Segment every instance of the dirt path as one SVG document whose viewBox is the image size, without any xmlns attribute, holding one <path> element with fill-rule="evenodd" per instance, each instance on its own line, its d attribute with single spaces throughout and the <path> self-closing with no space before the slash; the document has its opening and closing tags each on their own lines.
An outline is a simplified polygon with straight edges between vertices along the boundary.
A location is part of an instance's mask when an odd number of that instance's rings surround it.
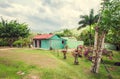
<svg viewBox="0 0 120 79">
<path fill-rule="evenodd" d="M 2 47 L 4 48 L 0 48 L 0 50 L 6 50 L 15 49 L 19 49 L 17 48 L 6 48 Z"/>
<path fill-rule="evenodd" d="M 32 52 L 34 53 L 26 53 L 22 52 L 18 53 L 17 51 L 17 53 L 12 50 L 17 48 L 6 48 L 4 49 L 0 49 L 0 58 L 7 58 L 11 60 L 22 61 L 28 64 L 35 65 L 42 67 L 53 68 L 57 67 L 57 61 L 55 58 L 42 54 L 36 53 Z"/>
</svg>

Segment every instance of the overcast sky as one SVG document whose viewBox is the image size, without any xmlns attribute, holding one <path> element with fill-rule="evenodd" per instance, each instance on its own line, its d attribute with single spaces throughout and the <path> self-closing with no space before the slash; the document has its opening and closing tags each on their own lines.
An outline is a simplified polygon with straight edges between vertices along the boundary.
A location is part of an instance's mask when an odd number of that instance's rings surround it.
<svg viewBox="0 0 120 79">
<path fill-rule="evenodd" d="M 79 16 L 84 14 L 88 14 L 91 8 L 92 10 L 92 7 L 95 11 L 95 13 L 97 13 L 100 7 L 100 1 L 102 0 L 0 0 L 0 17 L 1 15 L 4 19 L 13 20 L 18 20 L 20 22 L 26 22 L 29 26 L 30 29 L 35 32 L 50 32 L 55 31 L 66 28 L 74 28 L 79 26 L 78 23 L 79 19 L 80 20 Z"/>
</svg>

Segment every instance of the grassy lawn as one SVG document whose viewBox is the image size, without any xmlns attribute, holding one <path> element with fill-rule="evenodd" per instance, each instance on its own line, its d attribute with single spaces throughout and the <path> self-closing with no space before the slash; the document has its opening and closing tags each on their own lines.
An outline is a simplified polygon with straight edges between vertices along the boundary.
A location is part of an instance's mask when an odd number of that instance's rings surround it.
<svg viewBox="0 0 120 79">
<path fill-rule="evenodd" d="M 98 74 L 94 74 L 90 72 L 91 65 L 92 63 L 88 60 L 87 60 L 83 57 L 84 58 L 79 58 L 79 65 L 74 65 L 73 62 L 74 61 L 72 56 L 71 53 L 69 53 L 67 54 L 67 58 L 65 61 L 63 58 L 62 52 L 61 54 L 60 52 L 58 56 L 58 52 L 54 51 L 40 50 L 35 49 L 19 48 L 21 49 L 16 49 L 0 50 L 0 79 L 108 79 L 108 74 L 105 69 L 103 64 L 101 64 L 99 73 Z M 109 60 L 108 58 L 104 57 L 103 58 L 106 64 L 106 65 L 110 71 L 110 72 L 112 75 L 113 79 L 120 79 L 120 66 L 113 66 L 114 62 L 120 62 L 120 52 L 118 52 L 114 51 L 114 56 L 113 60 Z"/>
</svg>

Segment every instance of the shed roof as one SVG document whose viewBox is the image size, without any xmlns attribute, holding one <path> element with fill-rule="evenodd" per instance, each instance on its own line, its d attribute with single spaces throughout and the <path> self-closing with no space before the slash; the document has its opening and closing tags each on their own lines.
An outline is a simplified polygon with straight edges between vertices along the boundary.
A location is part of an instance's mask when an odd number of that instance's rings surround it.
<svg viewBox="0 0 120 79">
<path fill-rule="evenodd" d="M 52 34 L 39 34 L 41 35 L 37 35 L 32 39 L 48 39 L 52 37 L 53 36 L 55 35 Z"/>
</svg>

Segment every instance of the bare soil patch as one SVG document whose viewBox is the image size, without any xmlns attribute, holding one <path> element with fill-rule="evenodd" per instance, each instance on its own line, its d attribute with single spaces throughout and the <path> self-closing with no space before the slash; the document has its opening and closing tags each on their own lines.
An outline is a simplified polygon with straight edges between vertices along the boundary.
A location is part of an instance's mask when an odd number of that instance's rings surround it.
<svg viewBox="0 0 120 79">
<path fill-rule="evenodd" d="M 53 68 L 57 67 L 57 60 L 54 58 L 50 57 L 46 55 L 44 55 L 37 53 L 21 53 L 23 52 L 19 53 L 13 52 L 12 50 L 8 49 L 4 50 L 0 50 L 0 57 L 3 58 L 9 58 L 7 59 L 13 60 L 22 61 L 28 64 L 35 65 L 42 67 Z"/>
</svg>

